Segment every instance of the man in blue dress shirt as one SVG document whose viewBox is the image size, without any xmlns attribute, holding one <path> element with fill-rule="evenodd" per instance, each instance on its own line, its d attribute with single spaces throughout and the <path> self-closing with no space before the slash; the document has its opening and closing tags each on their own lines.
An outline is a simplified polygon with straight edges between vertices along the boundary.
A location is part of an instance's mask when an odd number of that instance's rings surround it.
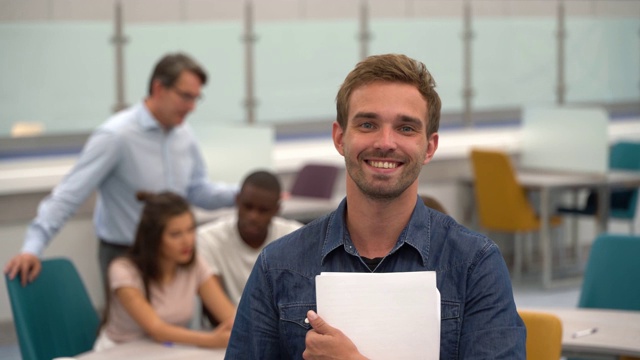
<svg viewBox="0 0 640 360">
<path fill-rule="evenodd" d="M 496 244 L 485 236 L 466 229 L 449 216 L 426 207 L 418 195 L 418 176 L 422 167 L 432 159 L 438 146 L 438 130 L 441 104 L 433 79 L 424 64 L 402 55 L 380 55 L 366 58 L 348 75 L 337 95 L 337 120 L 333 125 L 333 139 L 336 150 L 346 159 L 346 197 L 335 211 L 268 245 L 259 255 L 242 295 L 226 355 L 226 359 L 363 359 L 355 343 L 316 313 L 315 277 L 322 272 L 382 272 L 435 271 L 441 299 L 441 330 L 439 355 L 441 359 L 525 359 L 525 327 L 516 310 L 508 271 Z"/>
<path fill-rule="evenodd" d="M 237 190 L 236 186 L 211 183 L 208 178 L 203 158 L 191 129 L 185 122 L 187 115 L 194 110 L 197 102 L 201 96 L 201 87 L 206 84 L 207 74 L 201 66 L 186 54 L 167 54 L 156 64 L 149 83 L 148 96 L 141 102 L 114 115 L 93 132 L 84 147 L 74 167 L 54 189 L 51 194 L 40 203 L 37 216 L 28 227 L 21 253 L 13 257 L 3 269 L 12 279 L 20 272 L 23 285 L 35 279 L 40 272 L 41 264 L 39 258 L 50 241 L 83 202 L 97 189 L 98 197 L 94 212 L 94 223 L 97 236 L 100 240 L 99 251 L 100 266 L 104 279 L 109 262 L 115 257 L 124 253 L 133 242 L 136 227 L 139 221 L 142 205 L 136 198 L 136 193 L 142 191 L 149 192 L 172 191 L 186 197 L 192 204 L 208 209 L 233 205 Z"/>
</svg>

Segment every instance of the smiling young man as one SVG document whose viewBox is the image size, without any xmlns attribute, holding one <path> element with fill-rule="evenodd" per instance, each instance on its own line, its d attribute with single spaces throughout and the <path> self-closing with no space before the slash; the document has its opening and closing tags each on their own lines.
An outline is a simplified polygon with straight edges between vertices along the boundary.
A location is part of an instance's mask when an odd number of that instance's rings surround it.
<svg viewBox="0 0 640 360">
<path fill-rule="evenodd" d="M 226 355 L 227 359 L 357 359 L 364 358 L 348 337 L 316 315 L 315 277 L 322 272 L 388 272 L 435 271 L 441 298 L 441 359 L 525 359 L 525 328 L 516 311 L 508 270 L 496 245 L 488 238 L 463 227 L 450 217 L 426 207 L 418 195 L 418 176 L 422 167 L 431 160 L 438 146 L 438 130 L 441 104 L 432 77 L 423 64 L 403 55 L 388 54 L 370 57 L 359 63 L 344 81 L 337 95 L 337 121 L 333 125 L 333 141 L 338 152 L 344 156 L 347 172 L 346 197 L 334 212 L 267 246 L 260 255 L 251 273 L 240 302 Z"/>
<path fill-rule="evenodd" d="M 185 122 L 187 115 L 195 109 L 197 100 L 201 97 L 201 88 L 206 84 L 207 76 L 203 68 L 189 56 L 181 53 L 165 55 L 156 65 L 149 81 L 148 96 L 141 102 L 114 115 L 93 132 L 84 147 L 74 168 L 39 206 L 37 216 L 28 227 L 22 251 L 8 262 L 4 270 L 12 279 L 20 272 L 23 285 L 35 279 L 41 270 L 39 258 L 50 241 L 81 204 L 97 189 L 99 195 L 94 212 L 94 225 L 99 241 L 99 261 L 104 280 L 108 265 L 112 259 L 124 253 L 132 245 L 136 226 L 140 218 L 142 206 L 135 197 L 138 192 L 158 192 L 169 190 L 187 198 L 190 203 L 209 209 L 233 205 L 238 187 L 211 183 L 208 179 L 203 159 L 191 129 Z"/>
</svg>

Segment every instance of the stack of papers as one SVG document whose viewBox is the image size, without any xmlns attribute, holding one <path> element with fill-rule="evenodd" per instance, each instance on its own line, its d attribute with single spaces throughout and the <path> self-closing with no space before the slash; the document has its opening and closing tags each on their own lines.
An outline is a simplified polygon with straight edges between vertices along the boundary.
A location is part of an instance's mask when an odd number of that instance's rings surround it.
<svg viewBox="0 0 640 360">
<path fill-rule="evenodd" d="M 316 278 L 317 313 L 330 325 L 340 330 L 354 342 L 361 354 L 370 359 L 439 359 L 440 339 L 440 294 L 436 286 L 436 272 L 368 273 L 322 273 Z"/>
</svg>

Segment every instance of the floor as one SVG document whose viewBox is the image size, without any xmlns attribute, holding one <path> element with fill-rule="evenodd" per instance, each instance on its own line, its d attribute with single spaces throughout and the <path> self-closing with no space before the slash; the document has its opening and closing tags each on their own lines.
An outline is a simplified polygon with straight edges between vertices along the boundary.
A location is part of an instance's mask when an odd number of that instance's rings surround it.
<svg viewBox="0 0 640 360">
<path fill-rule="evenodd" d="M 516 304 L 519 308 L 538 307 L 575 307 L 578 301 L 579 293 L 579 285 L 573 285 L 552 289 L 543 289 L 535 277 L 530 277 L 514 283 L 514 296 Z M 0 323 L 0 360 L 21 360 L 20 353 L 12 323 Z"/>
</svg>

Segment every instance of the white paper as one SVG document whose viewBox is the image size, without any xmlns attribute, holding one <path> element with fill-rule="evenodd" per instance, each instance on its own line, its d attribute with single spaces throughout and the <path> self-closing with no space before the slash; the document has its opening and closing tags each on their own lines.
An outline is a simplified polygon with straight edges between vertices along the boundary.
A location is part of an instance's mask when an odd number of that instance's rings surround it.
<svg viewBox="0 0 640 360">
<path fill-rule="evenodd" d="M 364 273 L 323 273 L 316 278 L 317 313 L 330 325 L 342 331 L 354 342 L 361 354 L 370 359 L 439 359 L 440 339 L 440 294 L 436 286 L 436 272 Z"/>
</svg>

